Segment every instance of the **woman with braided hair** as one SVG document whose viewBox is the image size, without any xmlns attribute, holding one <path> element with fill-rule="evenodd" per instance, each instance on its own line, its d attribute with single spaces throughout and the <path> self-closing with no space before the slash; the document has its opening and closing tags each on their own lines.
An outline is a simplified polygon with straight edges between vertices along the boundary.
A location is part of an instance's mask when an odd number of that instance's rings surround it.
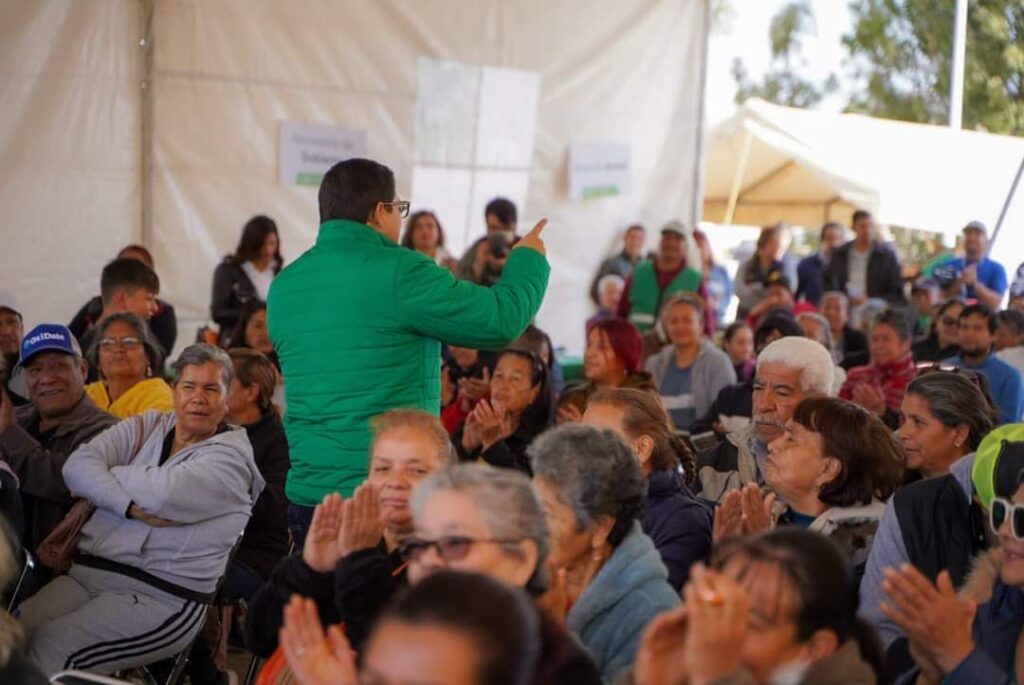
<svg viewBox="0 0 1024 685">
<path fill-rule="evenodd" d="M 599 390 L 591 399 L 582 423 L 615 432 L 631 447 L 640 464 L 641 471 L 647 483 L 647 494 L 644 513 L 641 523 L 643 531 L 652 539 L 668 571 L 670 585 L 678 591 L 687 581 L 691 565 L 708 557 L 711 547 L 712 519 L 710 510 L 690 491 L 688 485 L 695 480 L 696 470 L 694 456 L 688 445 L 674 429 L 670 418 L 656 397 L 638 390 L 625 388 Z"/>
</svg>

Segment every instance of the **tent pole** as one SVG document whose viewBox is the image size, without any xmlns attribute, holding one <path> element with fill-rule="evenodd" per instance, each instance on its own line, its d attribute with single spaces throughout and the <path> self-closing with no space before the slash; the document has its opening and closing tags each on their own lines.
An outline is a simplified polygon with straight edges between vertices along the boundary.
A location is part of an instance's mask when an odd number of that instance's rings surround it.
<svg viewBox="0 0 1024 685">
<path fill-rule="evenodd" d="M 988 248 L 990 251 L 1000 231 L 1021 179 L 1024 174 L 1024 159 L 1023 157 L 1008 192 L 995 226 L 991 237 L 988 242 Z"/>
<path fill-rule="evenodd" d="M 745 129 L 745 134 L 736 170 L 734 176 L 726 211 L 723 221 L 724 224 L 731 224 L 733 219 L 737 203 L 742 180 L 745 174 L 748 159 L 752 141 L 752 137 L 750 131 Z"/>
<path fill-rule="evenodd" d="M 968 0 L 956 0 L 954 32 L 953 37 L 953 51 L 951 63 L 949 107 L 948 124 L 950 128 L 958 130 L 962 128 L 963 99 L 967 24 Z"/>
</svg>

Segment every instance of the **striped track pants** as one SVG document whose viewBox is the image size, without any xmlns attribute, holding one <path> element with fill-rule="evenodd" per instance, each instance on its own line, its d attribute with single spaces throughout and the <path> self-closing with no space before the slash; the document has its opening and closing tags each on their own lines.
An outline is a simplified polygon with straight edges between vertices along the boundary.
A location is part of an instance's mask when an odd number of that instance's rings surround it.
<svg viewBox="0 0 1024 685">
<path fill-rule="evenodd" d="M 55 579 L 21 606 L 19 615 L 26 632 L 28 657 L 48 676 L 65 669 L 75 669 L 104 674 L 151 663 L 175 655 L 190 646 L 205 621 L 206 605 L 173 596 L 136 579 L 107 571 L 74 565 L 69 574 Z"/>
</svg>

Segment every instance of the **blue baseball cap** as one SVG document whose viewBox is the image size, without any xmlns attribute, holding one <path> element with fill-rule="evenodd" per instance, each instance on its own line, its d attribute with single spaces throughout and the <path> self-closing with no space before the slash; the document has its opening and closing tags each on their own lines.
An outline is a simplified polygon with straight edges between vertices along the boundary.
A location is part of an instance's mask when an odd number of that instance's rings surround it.
<svg viewBox="0 0 1024 685">
<path fill-rule="evenodd" d="M 22 340 L 18 367 L 22 367 L 36 354 L 46 351 L 60 352 L 66 354 L 81 357 L 82 353 L 79 343 L 67 327 L 57 324 L 40 324 L 31 330 Z"/>
</svg>

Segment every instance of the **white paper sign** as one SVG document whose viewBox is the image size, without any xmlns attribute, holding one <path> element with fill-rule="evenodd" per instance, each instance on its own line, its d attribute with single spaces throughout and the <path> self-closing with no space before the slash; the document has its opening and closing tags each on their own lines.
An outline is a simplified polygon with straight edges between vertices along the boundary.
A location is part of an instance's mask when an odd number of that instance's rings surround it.
<svg viewBox="0 0 1024 685">
<path fill-rule="evenodd" d="M 619 195 L 628 191 L 629 175 L 629 145 L 616 143 L 584 143 L 571 145 L 569 149 L 569 181 L 570 197 L 576 199 Z"/>
<path fill-rule="evenodd" d="M 279 183 L 283 185 L 319 185 L 325 173 L 337 162 L 356 157 L 366 157 L 366 131 L 325 125 L 281 121 L 279 144 Z"/>
</svg>

